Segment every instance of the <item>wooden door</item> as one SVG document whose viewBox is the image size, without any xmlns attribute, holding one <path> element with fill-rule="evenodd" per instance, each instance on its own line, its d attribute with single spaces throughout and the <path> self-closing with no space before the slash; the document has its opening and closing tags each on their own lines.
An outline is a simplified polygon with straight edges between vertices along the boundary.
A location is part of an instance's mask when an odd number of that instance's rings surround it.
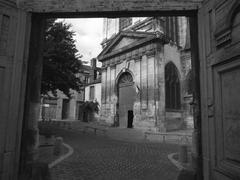
<svg viewBox="0 0 240 180">
<path fill-rule="evenodd" d="M 21 131 L 23 111 L 24 96 L 26 75 L 26 53 L 24 49 L 27 45 L 28 38 L 26 35 L 28 30 L 27 21 L 27 14 L 21 11 L 16 9 L 14 0 L 2 0 L 0 3 L 0 179 L 17 179 L 17 174 L 19 166 L 19 156 L 21 137 Z"/>
<path fill-rule="evenodd" d="M 119 126 L 122 127 L 127 128 L 128 126 L 128 111 L 133 111 L 133 107 L 136 96 L 135 88 L 134 87 L 133 83 L 133 79 L 130 73 L 125 73 L 123 74 L 122 74 L 119 80 L 118 89 L 119 98 L 118 96 L 119 102 Z"/>
<path fill-rule="evenodd" d="M 119 123 L 120 127 L 124 127 L 127 128 L 128 126 L 128 113 L 129 111 L 133 111 L 133 107 L 135 99 L 135 90 L 132 84 L 127 86 L 123 86 L 119 88 Z"/>
<path fill-rule="evenodd" d="M 199 11 L 199 39 L 201 70 L 201 80 L 202 114 L 202 143 L 204 179 L 209 180 L 231 180 L 240 179 L 240 95 L 240 4 L 239 0 L 231 0 L 227 1 L 219 0 L 215 1 L 211 0 L 205 2 L 201 9 Z"/>
</svg>

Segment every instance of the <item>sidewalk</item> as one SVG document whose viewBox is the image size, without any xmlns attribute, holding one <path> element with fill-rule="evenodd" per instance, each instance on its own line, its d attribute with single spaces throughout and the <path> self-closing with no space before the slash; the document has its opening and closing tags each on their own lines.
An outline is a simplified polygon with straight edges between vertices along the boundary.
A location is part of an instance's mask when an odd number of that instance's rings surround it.
<svg viewBox="0 0 240 180">
<path fill-rule="evenodd" d="M 144 131 L 140 129 L 120 128 L 113 128 L 113 127 L 107 129 L 106 134 L 109 138 L 126 141 L 141 142 L 141 141 L 144 142 L 148 141 L 153 142 L 159 142 L 166 143 L 179 144 L 186 143 L 189 145 L 191 145 L 192 141 L 192 132 L 193 131 L 189 130 L 184 131 L 184 130 L 169 132 L 165 133 L 155 132 Z"/>
<path fill-rule="evenodd" d="M 156 132 L 144 131 L 141 129 L 131 128 L 127 128 L 111 127 L 105 124 L 102 124 L 97 122 L 85 123 L 87 122 L 76 121 L 60 120 L 62 121 L 58 121 L 42 122 L 44 123 L 48 123 L 53 124 L 62 128 L 70 129 L 80 131 L 84 133 L 94 133 L 97 135 L 104 135 L 112 139 L 134 142 L 147 142 L 145 141 L 158 142 L 169 143 L 178 144 L 183 143 L 183 141 L 188 144 L 191 145 L 192 139 L 192 130 L 181 130 L 164 133 Z"/>
<path fill-rule="evenodd" d="M 146 141 L 144 137 L 145 135 L 143 131 L 142 130 L 131 128 L 133 129 L 127 128 L 122 128 L 114 127 L 110 127 L 112 128 L 108 128 L 106 134 L 109 138 L 125 141 L 138 142 L 142 141 Z"/>
</svg>

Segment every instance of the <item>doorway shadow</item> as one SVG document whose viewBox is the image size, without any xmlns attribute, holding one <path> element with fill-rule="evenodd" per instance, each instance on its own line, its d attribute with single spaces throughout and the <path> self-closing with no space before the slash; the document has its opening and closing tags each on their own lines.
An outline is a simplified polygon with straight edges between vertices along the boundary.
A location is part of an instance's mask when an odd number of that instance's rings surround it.
<svg viewBox="0 0 240 180">
<path fill-rule="evenodd" d="M 133 121 L 134 115 L 133 114 L 133 110 L 128 110 L 128 126 L 126 127 L 131 128 L 133 128 Z"/>
</svg>

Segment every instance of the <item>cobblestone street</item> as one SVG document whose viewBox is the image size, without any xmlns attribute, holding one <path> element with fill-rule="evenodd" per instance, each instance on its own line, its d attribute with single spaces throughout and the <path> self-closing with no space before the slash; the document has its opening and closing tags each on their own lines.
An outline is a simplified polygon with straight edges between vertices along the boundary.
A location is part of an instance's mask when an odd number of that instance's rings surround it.
<svg viewBox="0 0 240 180">
<path fill-rule="evenodd" d="M 96 136 L 90 133 L 84 134 L 80 132 L 61 130 L 56 134 L 63 137 L 65 143 L 66 143 L 73 147 L 74 151 L 73 155 L 51 169 L 52 177 L 53 180 L 175 180 L 178 172 L 178 169 L 168 160 L 167 155 L 177 151 L 178 149 L 177 145 L 145 142 L 129 142 L 110 139 L 104 136 Z"/>
</svg>

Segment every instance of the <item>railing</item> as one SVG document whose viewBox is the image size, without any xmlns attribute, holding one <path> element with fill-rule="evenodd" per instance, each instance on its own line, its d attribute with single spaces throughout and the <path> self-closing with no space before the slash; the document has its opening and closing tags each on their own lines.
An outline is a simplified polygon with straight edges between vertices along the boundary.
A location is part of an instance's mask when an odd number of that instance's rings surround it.
<svg viewBox="0 0 240 180">
<path fill-rule="evenodd" d="M 103 133 L 105 136 L 106 131 L 107 130 L 102 128 L 90 126 L 84 126 L 83 129 L 83 133 L 87 133 L 85 132 L 89 129 L 92 129 L 93 130 L 95 135 L 97 134 L 97 131 L 99 131 Z"/>
<path fill-rule="evenodd" d="M 177 142 L 179 144 L 184 144 L 182 143 L 190 145 L 192 140 L 192 135 L 188 134 L 178 133 L 169 133 L 153 132 L 145 132 L 144 135 L 144 139 L 147 140 L 147 137 L 150 135 L 156 136 L 160 136 L 163 142 L 163 143 L 170 142 Z"/>
</svg>

